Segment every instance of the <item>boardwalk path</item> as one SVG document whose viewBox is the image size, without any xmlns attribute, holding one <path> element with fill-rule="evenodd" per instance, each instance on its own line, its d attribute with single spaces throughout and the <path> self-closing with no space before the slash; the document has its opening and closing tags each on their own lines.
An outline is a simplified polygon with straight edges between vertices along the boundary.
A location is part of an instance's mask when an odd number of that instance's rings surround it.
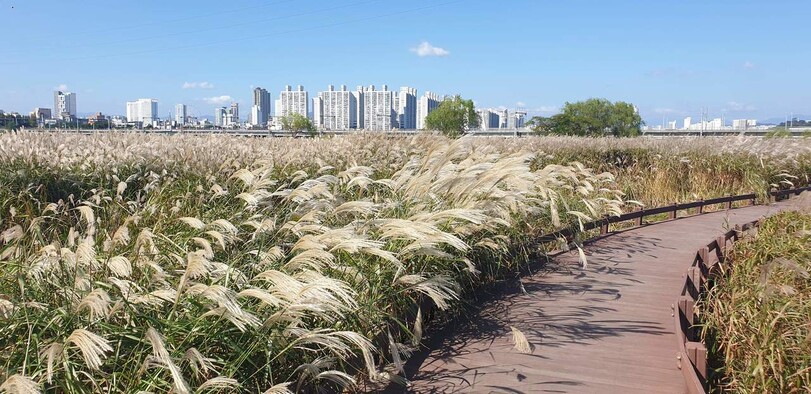
<svg viewBox="0 0 811 394">
<path fill-rule="evenodd" d="M 494 300 L 432 339 L 428 351 L 413 356 L 408 365 L 413 385 L 408 391 L 415 392 L 584 393 L 680 393 L 684 391 L 683 379 L 676 365 L 676 344 L 671 307 L 683 283 L 682 275 L 689 266 L 696 251 L 729 228 L 775 213 L 792 203 L 784 203 L 777 206 L 756 206 L 680 219 L 614 234 L 587 245 L 588 269 L 580 270 L 577 253 L 564 253 L 537 273 L 521 280 L 527 293 L 522 292 L 517 283 L 505 286 Z M 513 349 L 510 325 L 524 332 L 534 349 L 531 354 L 522 354 Z"/>
</svg>

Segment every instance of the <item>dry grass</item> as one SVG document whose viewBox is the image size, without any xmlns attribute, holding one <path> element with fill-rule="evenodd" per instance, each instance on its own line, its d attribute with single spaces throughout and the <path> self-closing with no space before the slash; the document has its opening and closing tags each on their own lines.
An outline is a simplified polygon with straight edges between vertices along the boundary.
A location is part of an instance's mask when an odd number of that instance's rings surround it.
<svg viewBox="0 0 811 394">
<path fill-rule="evenodd" d="M 811 391 L 811 284 L 811 248 L 811 215 L 792 212 L 770 217 L 762 225 L 756 238 L 737 244 L 730 257 L 733 267 L 728 276 L 717 283 L 703 303 L 706 323 L 705 335 L 711 341 L 710 351 L 718 366 L 712 384 L 718 391 L 748 393 L 756 392 L 795 393 Z"/>
<path fill-rule="evenodd" d="M 368 135 L 323 139 L 260 139 L 122 134 L 88 136 L 20 133 L 0 136 L 0 271 L 0 379 L 6 387 L 67 392 L 188 392 L 197 391 L 290 392 L 342 387 L 351 391 L 362 380 L 401 380 L 402 361 L 421 340 L 429 310 L 455 311 L 460 299 L 484 283 L 514 272 L 534 252 L 532 238 L 562 225 L 570 225 L 626 210 L 621 188 L 646 203 L 765 189 L 774 182 L 807 174 L 808 144 L 804 141 L 726 140 L 714 143 L 723 153 L 702 160 L 706 147 L 693 140 L 596 140 L 553 138 L 448 140 L 437 136 L 387 137 Z M 677 168 L 693 168 L 683 175 L 686 186 L 667 177 Z M 709 182 L 711 170 L 724 181 Z"/>
</svg>

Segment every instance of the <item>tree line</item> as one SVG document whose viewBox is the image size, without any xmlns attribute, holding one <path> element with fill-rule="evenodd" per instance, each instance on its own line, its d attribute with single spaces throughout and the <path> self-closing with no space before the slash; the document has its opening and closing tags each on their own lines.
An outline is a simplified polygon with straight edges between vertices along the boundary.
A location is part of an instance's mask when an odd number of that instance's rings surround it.
<svg viewBox="0 0 811 394">
<path fill-rule="evenodd" d="M 631 104 L 622 101 L 612 102 L 606 99 L 594 98 L 583 101 L 572 103 L 567 102 L 560 113 L 549 117 L 536 116 L 527 122 L 527 126 L 537 134 L 546 135 L 567 135 L 597 137 L 609 136 L 618 137 L 630 137 L 640 135 L 641 129 L 644 124 L 636 108 Z M 472 100 L 466 100 L 457 95 L 442 102 L 437 109 L 431 112 L 426 118 L 426 129 L 435 130 L 451 137 L 456 137 L 480 126 L 481 120 L 476 110 Z"/>
</svg>

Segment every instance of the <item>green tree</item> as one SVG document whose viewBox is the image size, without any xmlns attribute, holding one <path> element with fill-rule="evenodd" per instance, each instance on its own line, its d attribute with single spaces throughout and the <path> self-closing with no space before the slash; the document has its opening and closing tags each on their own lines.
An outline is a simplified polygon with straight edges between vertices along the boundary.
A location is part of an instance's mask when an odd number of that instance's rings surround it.
<svg viewBox="0 0 811 394">
<path fill-rule="evenodd" d="M 289 131 L 295 136 L 301 132 L 307 132 L 314 133 L 316 130 L 316 128 L 310 119 L 298 113 L 294 113 L 287 116 L 281 118 L 282 129 Z"/>
<path fill-rule="evenodd" d="M 596 137 L 601 136 L 627 137 L 639 135 L 644 123 L 633 105 L 620 101 L 612 103 L 608 100 L 594 98 L 589 100 L 573 103 L 566 103 L 562 112 L 550 118 L 550 132 L 556 134 L 586 136 Z"/>
<path fill-rule="evenodd" d="M 433 111 L 428 114 L 425 121 L 426 129 L 438 131 L 450 137 L 457 137 L 470 129 L 479 128 L 480 120 L 472 100 L 466 100 L 457 95 L 455 97 L 446 99 Z"/>
<path fill-rule="evenodd" d="M 545 135 L 551 133 L 554 125 L 553 119 L 549 117 L 534 116 L 533 118 L 526 122 L 526 126 L 534 132 L 538 134 Z"/>
</svg>

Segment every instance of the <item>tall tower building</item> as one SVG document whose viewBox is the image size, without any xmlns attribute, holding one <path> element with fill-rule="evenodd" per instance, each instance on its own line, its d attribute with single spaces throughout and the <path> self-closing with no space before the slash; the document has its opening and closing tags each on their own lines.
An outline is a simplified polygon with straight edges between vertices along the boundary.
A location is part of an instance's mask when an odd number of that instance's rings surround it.
<svg viewBox="0 0 811 394">
<path fill-rule="evenodd" d="M 135 122 L 140 123 L 143 125 L 148 125 L 159 119 L 158 114 L 158 101 L 154 99 L 139 99 L 132 102 L 127 102 L 127 118 L 128 122 Z"/>
<path fill-rule="evenodd" d="M 227 109 L 224 107 L 217 107 L 219 108 L 215 108 L 215 126 L 222 127 L 226 125 L 226 119 Z"/>
<path fill-rule="evenodd" d="M 54 93 L 54 117 L 59 119 L 68 120 L 77 116 L 76 95 L 75 93 L 56 91 Z"/>
<path fill-rule="evenodd" d="M 288 116 L 294 113 L 296 113 L 306 117 L 308 116 L 308 107 L 309 101 L 308 94 L 300 84 L 295 92 L 289 85 L 280 94 L 279 100 L 277 101 L 276 116 Z"/>
<path fill-rule="evenodd" d="M 416 89 L 407 87 L 401 87 L 397 103 L 397 123 L 399 129 L 408 130 L 412 130 L 417 129 L 417 93 Z"/>
<path fill-rule="evenodd" d="M 271 107 L 271 99 L 270 94 L 267 90 L 260 87 L 254 88 L 254 96 L 253 105 L 259 107 L 259 114 L 263 115 L 261 119 L 253 119 L 253 109 L 252 111 L 252 123 L 258 125 L 266 125 L 270 115 Z"/>
<path fill-rule="evenodd" d="M 326 91 L 319 92 L 318 96 L 318 100 L 314 100 L 313 116 L 316 123 L 320 122 L 320 127 L 325 130 L 348 130 L 357 127 L 357 100 L 356 95 L 348 91 L 346 86 L 342 85 L 340 89 L 336 91 L 331 84 Z"/>
<path fill-rule="evenodd" d="M 367 89 L 362 86 L 358 86 L 355 92 L 351 92 L 351 93 L 356 103 L 356 108 L 355 123 L 352 128 L 360 130 L 365 129 L 364 112 L 364 95 Z"/>
<path fill-rule="evenodd" d="M 235 102 L 232 102 L 230 108 L 229 115 L 231 118 L 231 123 L 239 123 L 240 118 L 239 117 L 239 104 Z"/>
<path fill-rule="evenodd" d="M 387 84 L 382 86 L 382 90 L 378 90 L 372 85 L 369 89 L 363 93 L 364 111 L 364 127 L 366 130 L 379 131 L 390 131 L 396 123 L 397 118 L 397 114 L 393 106 L 394 102 L 394 92 L 388 90 Z"/>
<path fill-rule="evenodd" d="M 425 130 L 425 121 L 426 117 L 438 107 L 441 101 L 440 97 L 432 92 L 428 91 L 421 97 L 419 99 L 417 103 L 416 116 L 416 128 L 420 130 Z"/>
<path fill-rule="evenodd" d="M 187 120 L 188 115 L 187 114 L 187 108 L 185 104 L 177 104 L 175 108 L 175 122 L 179 125 L 185 125 Z"/>
</svg>

